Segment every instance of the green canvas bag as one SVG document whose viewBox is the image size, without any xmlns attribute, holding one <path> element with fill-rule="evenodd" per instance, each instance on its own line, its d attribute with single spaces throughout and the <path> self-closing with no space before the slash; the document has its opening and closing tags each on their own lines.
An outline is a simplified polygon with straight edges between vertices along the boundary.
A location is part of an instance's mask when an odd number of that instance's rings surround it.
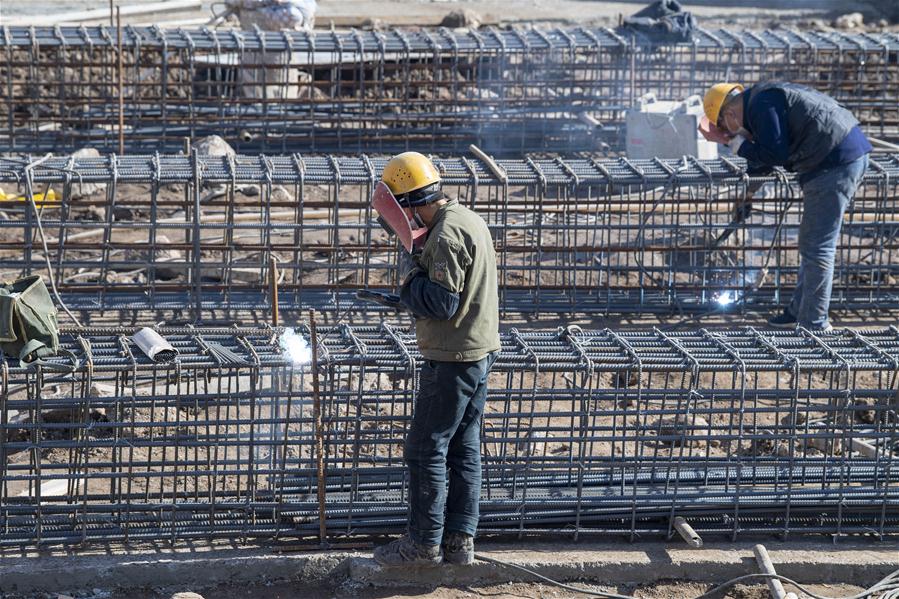
<svg viewBox="0 0 899 599">
<path fill-rule="evenodd" d="M 10 284 L 0 285 L 0 348 L 7 356 L 19 358 L 21 364 L 38 363 L 50 368 L 71 371 L 71 367 L 63 367 L 43 362 L 44 358 L 63 354 L 75 360 L 75 355 L 68 351 L 60 351 L 59 340 L 58 312 L 45 284 L 40 276 L 36 275 L 19 279 Z"/>
</svg>

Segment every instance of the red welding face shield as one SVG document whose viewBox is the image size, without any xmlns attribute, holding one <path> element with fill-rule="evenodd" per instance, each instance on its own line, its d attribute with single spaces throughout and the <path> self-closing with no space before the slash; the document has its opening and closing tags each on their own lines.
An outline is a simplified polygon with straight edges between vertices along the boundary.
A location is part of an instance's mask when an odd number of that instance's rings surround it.
<svg viewBox="0 0 899 599">
<path fill-rule="evenodd" d="M 375 187 L 371 199 L 371 206 L 379 213 L 378 221 L 385 230 L 397 236 L 406 251 L 412 253 L 413 249 L 423 244 L 428 228 L 420 227 L 415 223 L 410 221 L 394 195 L 385 183 L 379 182 Z"/>
</svg>

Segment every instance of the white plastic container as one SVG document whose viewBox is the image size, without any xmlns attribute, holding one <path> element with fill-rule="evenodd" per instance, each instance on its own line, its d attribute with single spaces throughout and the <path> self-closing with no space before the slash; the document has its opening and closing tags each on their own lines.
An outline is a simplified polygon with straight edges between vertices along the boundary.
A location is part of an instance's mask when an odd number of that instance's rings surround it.
<svg viewBox="0 0 899 599">
<path fill-rule="evenodd" d="M 710 159 L 718 157 L 718 144 L 705 140 L 699 132 L 698 127 L 703 114 L 702 100 L 697 94 L 682 101 L 658 101 L 651 92 L 641 98 L 638 105 L 626 114 L 626 143 L 627 157 L 632 159 L 661 158 L 679 158 L 685 155 L 694 156 L 700 159 Z"/>
</svg>

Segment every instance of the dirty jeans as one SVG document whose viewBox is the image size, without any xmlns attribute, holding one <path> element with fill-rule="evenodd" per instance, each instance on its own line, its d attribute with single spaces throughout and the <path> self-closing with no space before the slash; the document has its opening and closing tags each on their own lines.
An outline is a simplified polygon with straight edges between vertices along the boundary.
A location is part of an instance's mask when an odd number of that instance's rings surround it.
<svg viewBox="0 0 899 599">
<path fill-rule="evenodd" d="M 410 537 L 419 544 L 436 545 L 441 543 L 445 527 L 448 532 L 461 532 L 474 536 L 478 523 L 481 480 L 481 451 L 480 424 L 487 396 L 487 377 L 496 357 L 495 353 L 475 362 L 444 362 L 425 360 L 421 369 L 420 384 L 412 421 L 405 444 L 404 457 L 409 469 Z M 449 473 L 449 489 L 447 493 L 447 473 Z"/>
<path fill-rule="evenodd" d="M 822 170 L 803 183 L 804 209 L 799 231 L 799 243 L 800 263 L 797 285 L 788 310 L 797 320 L 799 325 L 812 330 L 825 328 L 829 325 L 828 312 L 831 296 L 836 249 L 844 213 L 848 207 L 867 169 L 869 156 L 865 155 L 850 163 Z"/>
</svg>

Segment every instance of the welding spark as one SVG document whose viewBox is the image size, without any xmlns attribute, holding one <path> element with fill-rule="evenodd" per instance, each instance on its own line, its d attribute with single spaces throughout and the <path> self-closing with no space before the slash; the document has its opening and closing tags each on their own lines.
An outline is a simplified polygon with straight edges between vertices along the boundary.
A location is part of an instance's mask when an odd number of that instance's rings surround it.
<svg viewBox="0 0 899 599">
<path fill-rule="evenodd" d="M 736 301 L 736 299 L 733 294 L 729 291 L 724 291 L 717 295 L 715 300 L 719 305 L 724 306 L 730 305 Z"/>
<path fill-rule="evenodd" d="M 310 363 L 312 358 L 311 348 L 305 338 L 293 329 L 287 328 L 279 339 L 279 345 L 283 352 L 294 367 L 299 367 Z"/>
</svg>

